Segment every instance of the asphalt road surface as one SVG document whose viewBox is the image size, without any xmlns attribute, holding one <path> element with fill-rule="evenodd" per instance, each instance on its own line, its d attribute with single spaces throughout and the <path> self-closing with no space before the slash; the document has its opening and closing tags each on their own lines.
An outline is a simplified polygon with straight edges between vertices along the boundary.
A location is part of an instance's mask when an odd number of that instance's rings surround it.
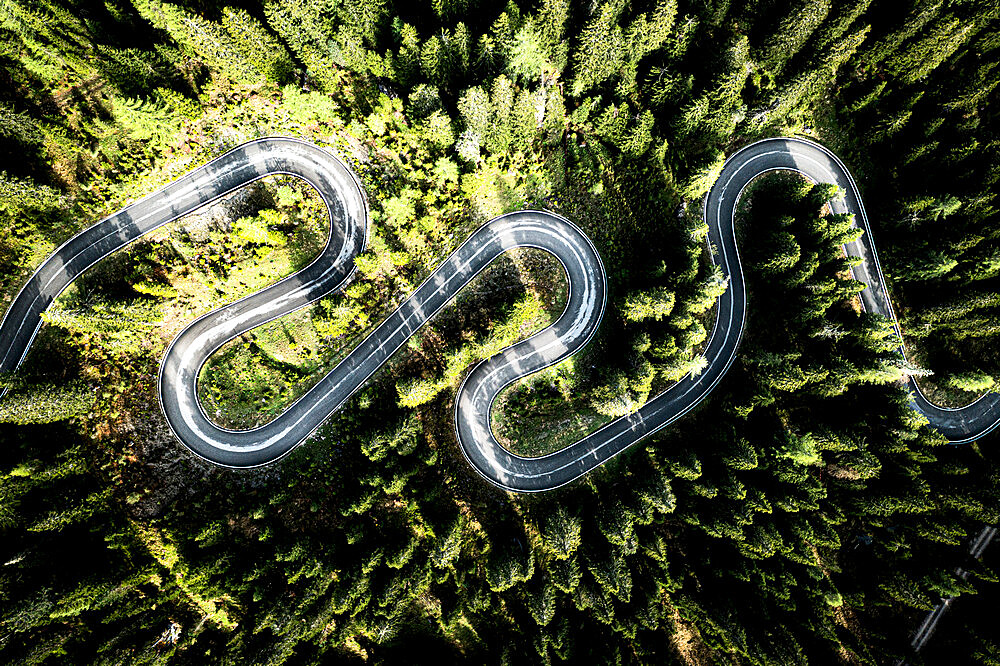
<svg viewBox="0 0 1000 666">
<path fill-rule="evenodd" d="M 736 357 L 746 318 L 746 291 L 734 231 L 735 208 L 743 190 L 755 177 L 773 170 L 797 170 L 814 181 L 838 184 L 845 196 L 830 203 L 835 212 L 851 212 L 866 234 L 845 249 L 864 260 L 853 273 L 869 286 L 860 294 L 865 308 L 895 321 L 860 195 L 851 175 L 837 157 L 818 144 L 798 139 L 774 138 L 749 145 L 730 157 L 704 203 L 713 257 L 730 284 L 718 303 L 718 316 L 704 353 L 708 364 L 699 375 L 686 377 L 630 415 L 618 419 L 560 451 L 541 457 L 521 457 L 502 448 L 491 431 L 490 407 L 503 386 L 563 359 L 584 346 L 599 326 L 606 302 L 606 278 L 599 254 L 584 233 L 566 219 L 545 211 L 524 211 L 501 216 L 482 226 L 430 275 L 428 279 L 333 370 L 268 425 L 238 432 L 217 427 L 205 414 L 197 398 L 197 377 L 207 358 L 228 340 L 342 288 L 354 272 L 354 257 L 366 247 L 368 220 L 365 196 L 356 178 L 343 163 L 317 146 L 290 138 L 268 138 L 246 143 L 71 238 L 41 265 L 12 303 L 0 327 L 0 371 L 14 371 L 23 360 L 41 324 L 40 315 L 71 282 L 93 264 L 145 234 L 259 178 L 285 173 L 303 178 L 317 190 L 329 209 L 332 232 L 325 248 L 310 266 L 262 291 L 192 321 L 171 343 L 161 364 L 158 385 L 161 405 L 168 423 L 180 441 L 200 457 L 227 467 L 250 467 L 272 463 L 300 444 L 476 275 L 501 254 L 515 247 L 536 247 L 554 254 L 566 270 L 570 292 L 565 310 L 554 324 L 477 365 L 463 382 L 456 401 L 455 422 L 459 445 L 471 465 L 487 480 L 504 489 L 521 492 L 548 491 L 572 481 L 690 411 L 716 387 Z M 953 442 L 968 442 L 992 430 L 1000 420 L 1000 396 L 992 393 L 961 409 L 943 409 L 928 402 L 911 382 L 913 405 Z"/>
</svg>

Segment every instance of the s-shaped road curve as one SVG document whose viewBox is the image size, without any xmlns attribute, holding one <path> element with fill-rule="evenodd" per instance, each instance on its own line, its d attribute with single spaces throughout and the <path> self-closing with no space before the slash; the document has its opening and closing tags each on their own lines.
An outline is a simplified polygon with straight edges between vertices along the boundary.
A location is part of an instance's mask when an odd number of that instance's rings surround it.
<svg viewBox="0 0 1000 666">
<path fill-rule="evenodd" d="M 563 360 L 586 344 L 598 328 L 606 302 L 606 278 L 599 254 L 584 233 L 566 219 L 545 211 L 523 211 L 498 217 L 482 226 L 430 275 L 428 279 L 335 368 L 273 421 L 253 430 L 235 431 L 217 427 L 205 414 L 197 398 L 197 376 L 206 359 L 228 340 L 342 288 L 354 272 L 353 258 L 365 248 L 368 226 L 366 199 L 358 181 L 343 163 L 316 145 L 277 136 L 244 144 L 76 235 L 57 249 L 38 269 L 15 298 L 0 325 L 0 372 L 17 370 L 41 325 L 41 314 L 71 282 L 93 264 L 158 227 L 267 175 L 288 174 L 304 179 L 317 190 L 328 208 L 332 232 L 324 249 L 311 265 L 259 292 L 196 319 L 171 342 L 162 361 L 158 382 L 160 401 L 167 422 L 180 441 L 199 456 L 224 467 L 251 467 L 275 462 L 302 442 L 475 276 L 501 254 L 516 247 L 536 247 L 554 254 L 566 270 L 570 292 L 565 310 L 554 324 L 477 365 L 464 380 L 456 399 L 455 423 L 458 442 L 468 461 L 484 478 L 507 491 L 530 492 L 551 490 L 580 477 L 643 438 L 682 417 L 713 390 L 734 361 L 745 324 L 746 292 L 734 231 L 735 210 L 742 191 L 755 177 L 773 170 L 797 170 L 812 180 L 837 184 L 845 196 L 830 203 L 835 213 L 852 213 L 866 234 L 845 249 L 864 260 L 853 271 L 869 288 L 861 293 L 865 308 L 895 320 L 857 186 L 841 160 L 820 145 L 800 139 L 774 138 L 747 146 L 730 157 L 705 200 L 704 213 L 717 262 L 730 285 L 719 300 L 717 319 L 704 354 L 709 363 L 699 375 L 686 377 L 630 415 L 618 419 L 558 452 L 532 459 L 511 453 L 499 445 L 490 428 L 490 407 L 501 389 L 515 380 Z M 913 405 L 953 442 L 969 441 L 992 430 L 1000 421 L 1000 396 L 992 393 L 961 409 L 943 409 L 926 400 L 913 383 Z"/>
</svg>

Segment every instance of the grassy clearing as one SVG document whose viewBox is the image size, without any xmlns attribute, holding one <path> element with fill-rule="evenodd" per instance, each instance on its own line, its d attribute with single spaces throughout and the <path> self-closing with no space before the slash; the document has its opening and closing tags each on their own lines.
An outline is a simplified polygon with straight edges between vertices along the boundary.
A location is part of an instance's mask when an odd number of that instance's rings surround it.
<svg viewBox="0 0 1000 666">
<path fill-rule="evenodd" d="M 208 415 L 219 424 L 231 428 L 250 428 L 270 421 L 317 382 L 325 365 L 321 361 L 322 345 L 312 322 L 311 309 L 305 309 L 255 329 L 230 342 L 212 356 L 203 368 L 199 380 L 199 397 Z"/>
<path fill-rule="evenodd" d="M 250 428 L 269 422 L 311 388 L 352 350 L 372 329 L 371 325 L 333 339 L 323 335 L 323 312 L 337 308 L 338 295 L 328 303 L 315 305 L 259 327 L 228 343 L 208 360 L 199 379 L 199 396 L 209 416 L 220 425 L 231 428 Z M 461 296 L 435 319 L 432 329 L 439 328 L 444 338 L 449 337 L 449 319 L 457 315 L 468 325 L 467 318 L 456 310 L 475 309 L 477 319 L 492 320 L 515 293 L 528 294 L 539 302 L 539 311 L 519 335 L 520 340 L 554 322 L 565 306 L 566 292 L 564 272 L 555 258 L 539 249 L 515 250 L 493 265 L 466 287 Z M 429 339 L 442 337 L 429 330 L 426 334 Z M 432 365 L 432 359 L 425 357 L 422 362 Z M 459 375 L 465 377 L 467 367 Z"/>
<path fill-rule="evenodd" d="M 919 389 L 930 401 L 939 406 L 953 408 L 959 408 L 969 404 L 981 397 L 982 393 L 966 391 L 947 385 L 936 374 L 916 378 Z M 906 351 L 908 359 L 920 368 L 928 368 L 933 366 L 928 361 L 923 345 L 923 339 L 906 336 L 906 329 L 902 329 L 906 343 Z M 983 350 L 983 356 L 988 352 Z"/>
<path fill-rule="evenodd" d="M 572 366 L 573 358 L 558 365 L 516 382 L 504 390 L 494 403 L 492 413 L 492 428 L 499 442 L 511 452 L 527 456 L 542 456 L 562 449 L 605 424 L 609 419 L 593 409 L 587 399 L 573 396 L 566 392 L 565 383 Z"/>
<path fill-rule="evenodd" d="M 237 193 L 222 203 L 183 219 L 155 240 L 171 258 L 164 278 L 177 295 L 164 302 L 162 334 L 167 341 L 197 316 L 260 290 L 307 266 L 325 245 L 330 224 L 318 195 L 298 179 L 277 178 Z M 322 364 L 318 334 L 311 322 L 314 307 L 308 307 L 281 320 L 264 325 L 225 345 L 208 360 L 199 381 L 199 395 L 208 413 L 225 427 L 251 427 L 265 421 L 306 389 L 297 382 Z M 254 237 L 250 224 L 257 224 L 259 233 Z"/>
<path fill-rule="evenodd" d="M 501 391 L 494 403 L 491 414 L 493 432 L 500 444 L 515 454 L 534 457 L 547 455 L 570 445 L 614 420 L 596 409 L 590 392 L 595 381 L 601 381 L 588 359 L 592 353 L 601 354 L 598 348 L 623 344 L 623 340 L 610 340 L 603 325 L 602 330 L 581 353 L 534 375 L 518 380 Z M 676 384 L 676 378 L 658 371 L 654 376 L 649 393 L 650 400 Z M 695 317 L 706 331 L 711 331 L 717 315 L 717 303 Z M 687 211 L 690 229 L 701 223 L 700 208 L 692 208 Z M 702 270 L 710 265 L 711 259 L 706 244 L 697 259 Z M 708 336 L 691 350 L 694 356 L 701 355 L 708 343 Z M 618 316 L 612 305 L 604 318 Z"/>
</svg>

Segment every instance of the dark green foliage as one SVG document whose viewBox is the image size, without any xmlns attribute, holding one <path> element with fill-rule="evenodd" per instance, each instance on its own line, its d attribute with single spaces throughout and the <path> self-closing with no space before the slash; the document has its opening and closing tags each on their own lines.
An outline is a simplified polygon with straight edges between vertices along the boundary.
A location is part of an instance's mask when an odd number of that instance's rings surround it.
<svg viewBox="0 0 1000 666">
<path fill-rule="evenodd" d="M 968 538 L 1000 519 L 995 435 L 970 447 L 948 447 L 914 415 L 897 380 L 918 370 L 899 356 L 890 322 L 858 311 L 842 245 L 859 234 L 851 219 L 822 210 L 836 189 L 787 175 L 767 178 L 746 193 L 738 227 L 750 294 L 749 321 L 739 359 L 711 398 L 685 418 L 569 488 L 539 497 L 511 497 L 486 485 L 470 471 L 454 443 L 452 388 L 466 370 L 461 351 L 481 343 L 538 285 L 492 281 L 441 316 L 303 447 L 274 467 L 247 473 L 209 469 L 181 455 L 162 425 L 152 387 L 162 313 L 179 311 L 163 271 L 181 264 L 221 281 L 239 258 L 281 245 L 279 213 L 245 216 L 211 249 L 195 248 L 188 259 L 147 247 L 103 264 L 53 310 L 22 375 L 3 378 L 0 420 L 0 663 L 674 663 L 684 659 L 723 664 L 890 663 L 905 655 L 909 632 L 942 596 L 961 595 L 925 661 L 999 661 L 991 612 L 996 559 L 978 562 L 965 555 Z M 857 172 L 913 360 L 932 371 L 934 395 L 958 401 L 995 386 L 1000 374 L 1000 249 L 997 235 L 999 28 L 996 7 L 984 0 L 956 2 L 602 0 L 597 2 L 289 0 L 241 3 L 206 0 L 0 1 L 0 293 L 6 300 L 51 246 L 137 195 L 131 175 L 152 173 L 200 140 L 221 151 L 235 139 L 212 115 L 236 105 L 243 139 L 275 126 L 237 102 L 265 98 L 314 136 L 338 135 L 356 158 L 374 213 L 372 247 L 360 257 L 351 307 L 324 303 L 334 343 L 409 289 L 483 218 L 524 207 L 553 208 L 580 224 L 599 247 L 612 287 L 601 333 L 573 363 L 515 388 L 508 403 L 517 431 L 572 440 L 704 366 L 701 351 L 713 328 L 713 304 L 728 284 L 708 260 L 700 204 L 731 150 L 762 136 L 813 130 Z M 117 416 L 103 420 L 94 400 Z"/>
</svg>

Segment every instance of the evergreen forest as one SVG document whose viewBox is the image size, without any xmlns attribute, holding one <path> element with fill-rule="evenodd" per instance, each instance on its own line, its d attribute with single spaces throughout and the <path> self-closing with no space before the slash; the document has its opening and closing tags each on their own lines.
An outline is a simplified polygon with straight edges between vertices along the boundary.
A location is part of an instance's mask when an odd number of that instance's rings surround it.
<svg viewBox="0 0 1000 666">
<path fill-rule="evenodd" d="M 847 163 L 862 189 L 909 357 L 900 355 L 890 320 L 863 311 L 843 246 L 860 232 L 826 207 L 837 187 L 781 172 L 759 178 L 741 197 L 737 227 L 749 294 L 748 321 L 736 362 L 714 392 L 690 414 L 567 487 L 537 495 L 508 494 L 483 481 L 464 460 L 453 429 L 455 392 L 474 363 L 546 326 L 562 312 L 568 289 L 560 265 L 539 249 L 510 252 L 491 265 L 303 445 L 273 466 L 228 470 L 198 460 L 172 437 L 156 398 L 158 364 L 173 336 L 196 317 L 293 274 L 313 260 L 331 233 L 324 205 L 308 184 L 287 176 L 269 177 L 154 232 L 92 268 L 57 299 L 21 368 L 0 381 L 0 648 L 3 664 L 635 664 L 724 665 L 1000 663 L 995 607 L 1000 593 L 1000 545 L 974 559 L 968 547 L 985 526 L 1000 524 L 1000 435 L 952 446 L 911 408 L 902 378 L 916 376 L 923 392 L 943 406 L 961 406 L 1000 386 L 1000 8 L 995 0 L 244 0 L 0 0 L 0 310 L 5 310 L 36 266 L 67 238 L 247 140 L 274 135 L 301 137 L 342 158 L 361 179 L 371 211 L 370 239 L 348 288 L 229 342 L 202 368 L 198 386 L 207 415 L 225 428 L 248 428 L 272 420 L 323 376 L 481 224 L 502 213 L 531 208 L 559 212 L 593 239 L 608 272 L 608 304 L 599 332 L 581 353 L 507 388 L 494 405 L 495 434 L 514 453 L 540 456 L 570 444 L 705 366 L 704 349 L 726 281 L 711 261 L 701 203 L 730 153 L 760 138 L 799 135 L 825 144 Z M 910 647 L 912 633 L 942 599 L 952 599 L 937 632 L 918 653 Z"/>
</svg>

